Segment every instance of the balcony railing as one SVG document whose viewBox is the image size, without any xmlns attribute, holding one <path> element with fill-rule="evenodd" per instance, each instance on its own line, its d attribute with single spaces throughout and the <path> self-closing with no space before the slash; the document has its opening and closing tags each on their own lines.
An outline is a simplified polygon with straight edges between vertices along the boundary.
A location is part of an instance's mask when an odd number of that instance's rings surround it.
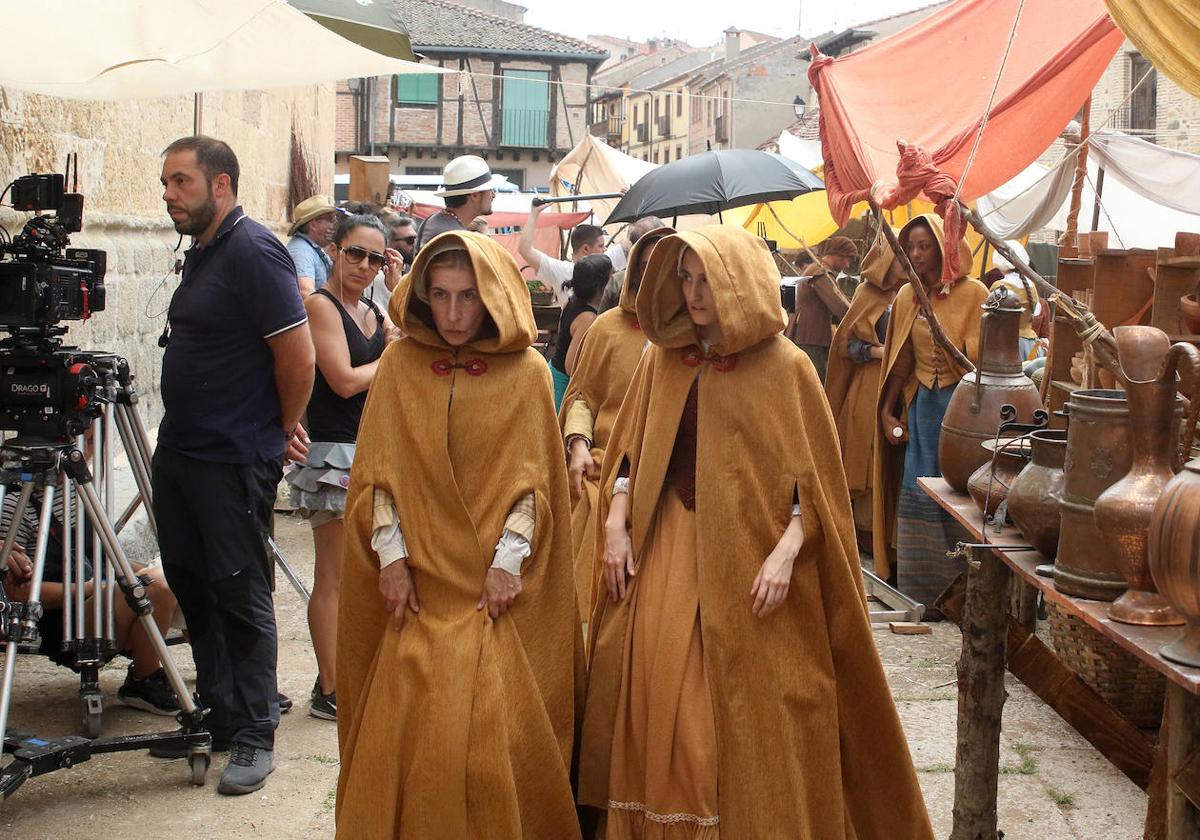
<svg viewBox="0 0 1200 840">
<path fill-rule="evenodd" d="M 502 145 L 510 146 L 547 148 L 549 112 L 544 110 L 503 109 L 501 113 L 502 123 Z"/>
<path fill-rule="evenodd" d="M 719 143 L 729 142 L 729 127 L 728 116 L 724 115 L 720 115 L 715 118 L 715 141 Z"/>
<path fill-rule="evenodd" d="M 658 135 L 662 137 L 669 137 L 671 130 L 671 119 L 669 115 L 664 115 L 657 118 L 656 123 L 656 130 Z"/>
</svg>

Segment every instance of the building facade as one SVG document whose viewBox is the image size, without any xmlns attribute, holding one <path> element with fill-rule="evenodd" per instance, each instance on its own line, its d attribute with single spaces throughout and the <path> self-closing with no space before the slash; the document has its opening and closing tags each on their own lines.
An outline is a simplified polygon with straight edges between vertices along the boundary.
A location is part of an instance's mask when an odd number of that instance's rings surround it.
<svg viewBox="0 0 1200 840">
<path fill-rule="evenodd" d="M 578 142 L 587 130 L 589 85 L 595 70 L 606 58 L 608 53 L 585 42 L 529 26 L 509 14 L 500 15 L 445 0 L 400 0 L 397 5 L 415 51 L 424 56 L 426 63 L 454 71 L 446 74 L 420 74 L 348 80 L 338 84 L 337 172 L 348 172 L 348 157 L 353 154 L 387 155 L 394 173 L 436 176 L 450 159 L 463 154 L 476 154 L 488 160 L 493 170 L 525 189 L 547 186 L 550 168 Z"/>
</svg>

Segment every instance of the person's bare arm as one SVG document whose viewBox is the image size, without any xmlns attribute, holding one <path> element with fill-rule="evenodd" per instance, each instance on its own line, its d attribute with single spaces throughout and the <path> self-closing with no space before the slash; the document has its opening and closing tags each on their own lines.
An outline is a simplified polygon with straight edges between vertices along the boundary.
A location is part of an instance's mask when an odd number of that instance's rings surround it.
<svg viewBox="0 0 1200 840">
<path fill-rule="evenodd" d="M 291 433 L 298 425 L 311 394 L 314 379 L 315 351 L 309 326 L 307 322 L 266 339 L 274 358 L 274 374 L 280 405 L 282 425 L 285 433 Z"/>
<path fill-rule="evenodd" d="M 534 246 L 538 218 L 547 205 L 534 204 L 531 208 L 530 213 L 523 227 L 519 241 L 518 248 L 521 257 L 537 272 L 540 268 L 542 259 L 545 255 Z"/>
<path fill-rule="evenodd" d="M 307 276 L 298 276 L 297 283 L 301 297 L 305 299 L 315 291 L 315 281 L 313 277 Z"/>
<path fill-rule="evenodd" d="M 573 370 L 586 332 L 597 316 L 588 310 L 579 314 L 571 324 L 571 341 L 564 361 L 565 371 L 569 376 L 573 374 Z"/>
<path fill-rule="evenodd" d="M 378 368 L 378 359 L 357 367 L 352 365 L 341 316 L 334 303 L 322 295 L 314 295 L 305 300 L 305 307 L 308 313 L 316 363 L 330 387 L 340 398 L 347 399 L 368 389 Z"/>
</svg>

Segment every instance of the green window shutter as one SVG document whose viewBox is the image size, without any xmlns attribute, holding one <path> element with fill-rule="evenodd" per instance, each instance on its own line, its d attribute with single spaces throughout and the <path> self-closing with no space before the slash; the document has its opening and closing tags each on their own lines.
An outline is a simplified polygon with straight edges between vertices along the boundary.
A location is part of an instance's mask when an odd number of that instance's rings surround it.
<svg viewBox="0 0 1200 840">
<path fill-rule="evenodd" d="M 547 147 L 549 112 L 549 73 L 544 71 L 522 70 L 504 70 L 503 75 L 502 106 L 502 144 L 510 146 Z"/>
<path fill-rule="evenodd" d="M 401 74 L 396 77 L 397 81 L 396 100 L 397 104 L 437 104 L 439 100 L 439 74 Z"/>
</svg>

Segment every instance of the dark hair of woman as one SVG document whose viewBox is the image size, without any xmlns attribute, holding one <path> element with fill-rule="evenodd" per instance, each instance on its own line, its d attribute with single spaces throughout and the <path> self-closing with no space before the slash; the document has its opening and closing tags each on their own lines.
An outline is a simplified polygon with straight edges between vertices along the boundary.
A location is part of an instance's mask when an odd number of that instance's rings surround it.
<svg viewBox="0 0 1200 840">
<path fill-rule="evenodd" d="M 595 254 L 583 258 L 575 262 L 571 279 L 563 284 L 564 288 L 570 289 L 578 300 L 585 301 L 592 301 L 605 287 L 612 275 L 612 261 L 604 254 Z"/>
<path fill-rule="evenodd" d="M 365 227 L 377 230 L 382 234 L 386 243 L 388 235 L 386 228 L 377 216 L 365 214 L 355 214 L 340 218 L 333 237 L 333 244 L 340 245 L 351 231 L 360 227 Z"/>
</svg>

